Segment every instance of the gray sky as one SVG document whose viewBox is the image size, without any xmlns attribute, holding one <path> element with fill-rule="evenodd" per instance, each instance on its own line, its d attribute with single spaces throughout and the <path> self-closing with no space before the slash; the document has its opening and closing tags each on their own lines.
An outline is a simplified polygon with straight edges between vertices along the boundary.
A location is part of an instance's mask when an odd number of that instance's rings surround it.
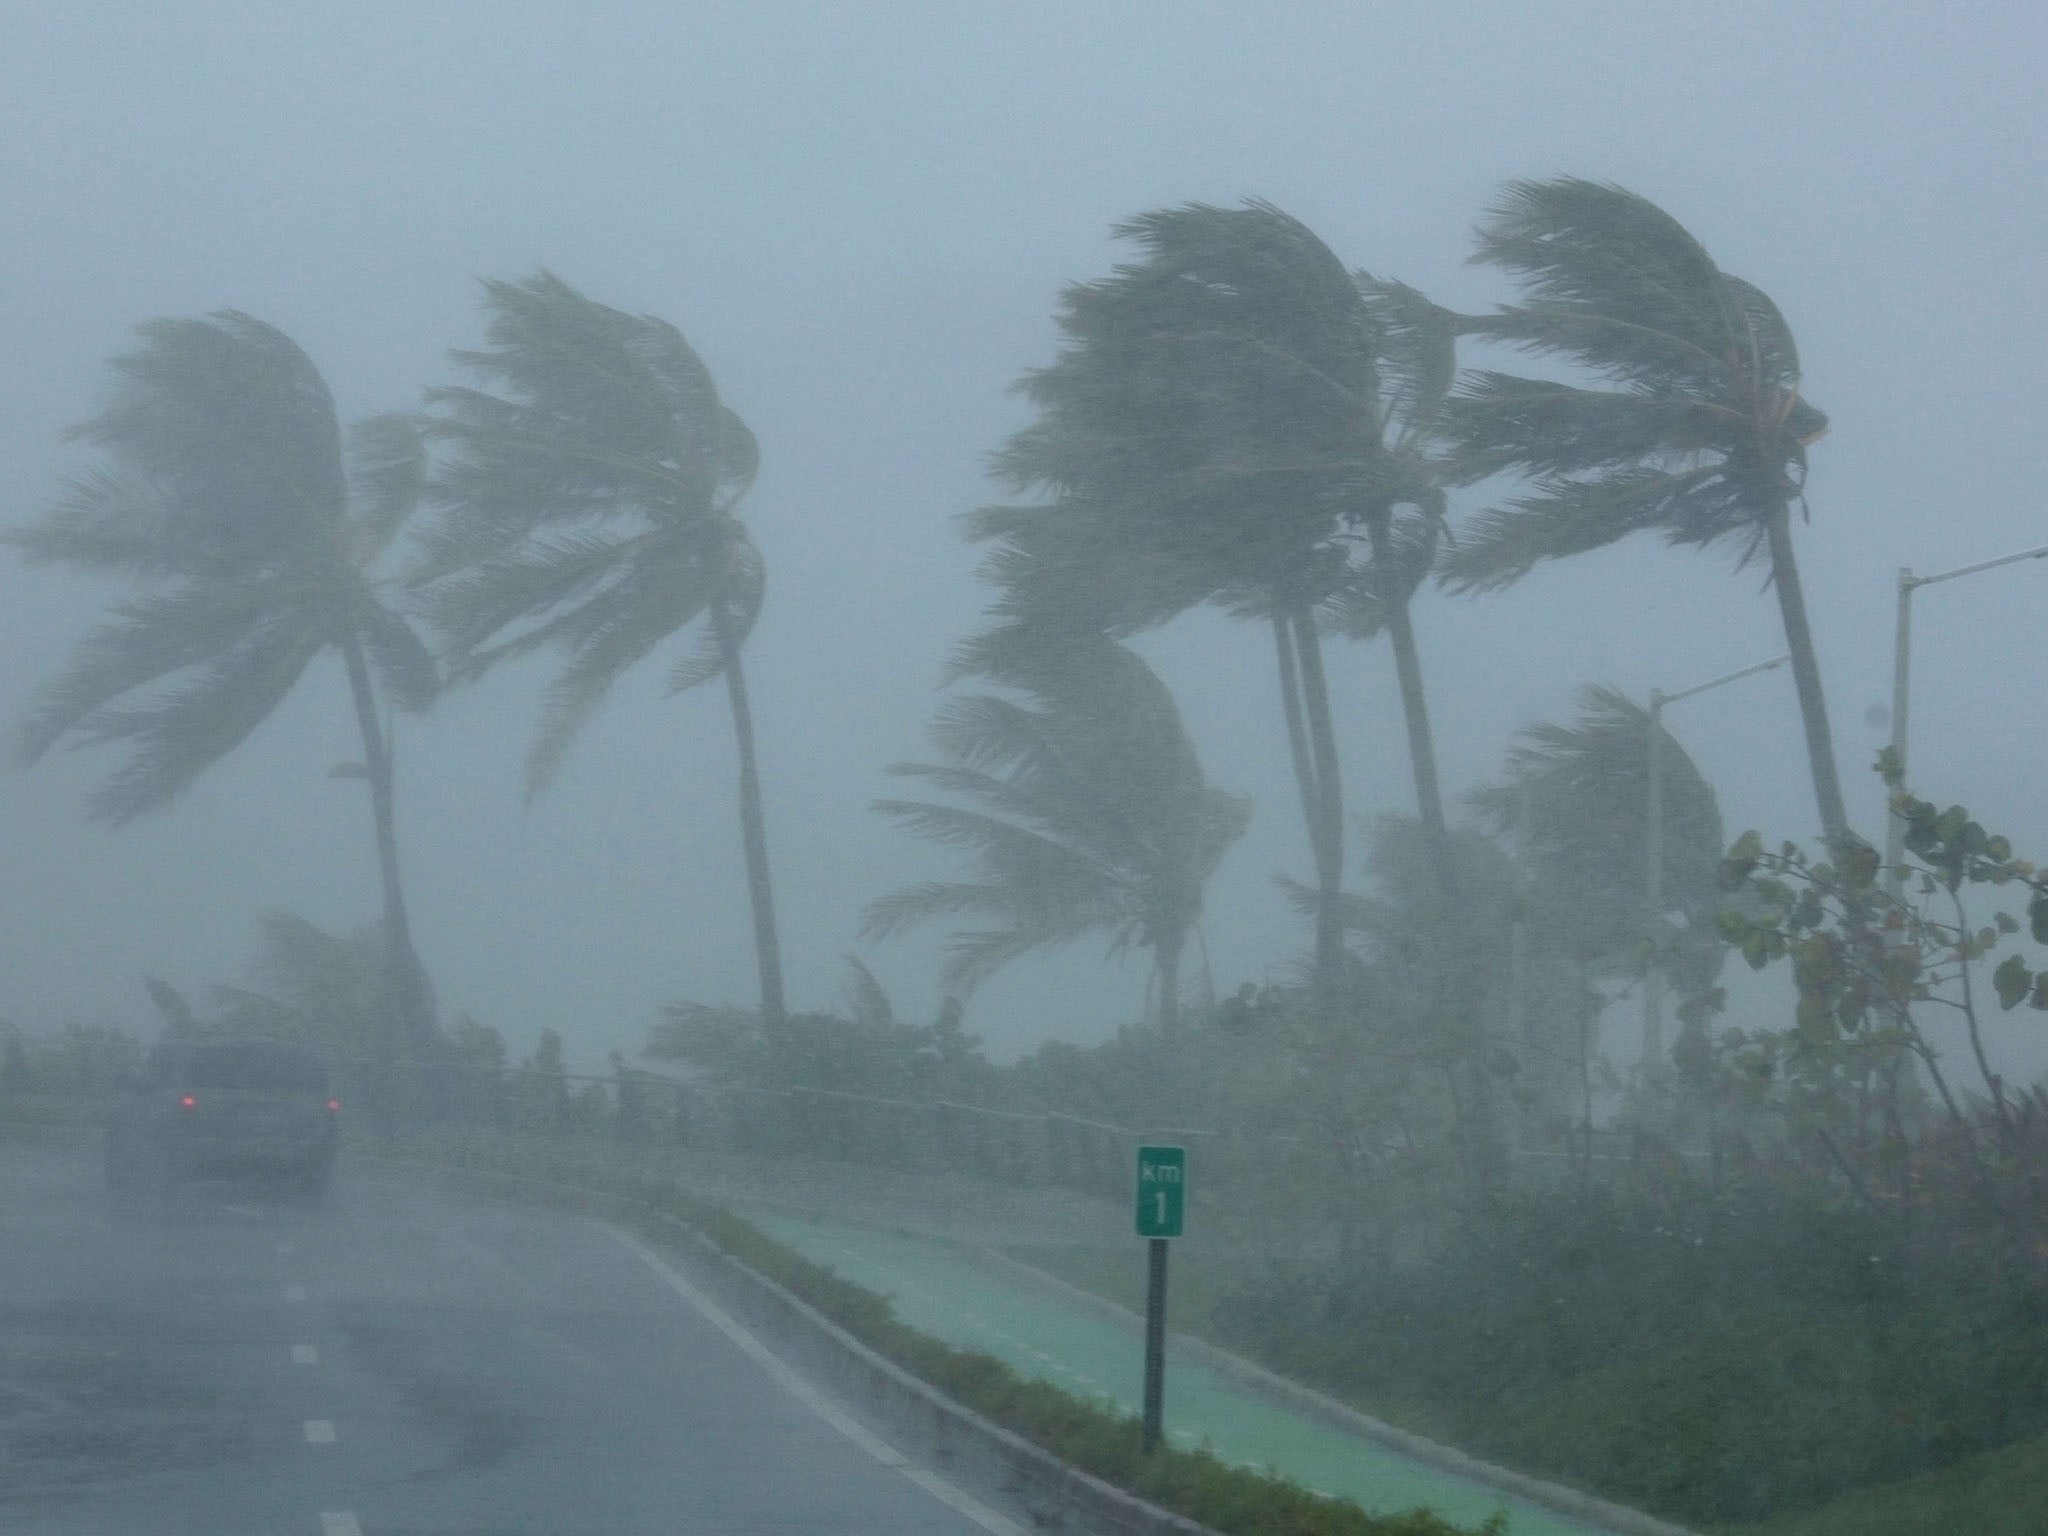
<svg viewBox="0 0 2048 1536">
<path fill-rule="evenodd" d="M 1006 386 L 1051 355 L 1058 288 L 1107 269 L 1112 222 L 1168 202 L 1269 197 L 1313 226 L 1344 258 L 1471 309 L 1508 297 L 1491 274 L 1465 267 L 1472 224 L 1503 179 L 1566 173 L 1619 181 L 1661 203 L 1787 312 L 1833 433 L 1815 450 L 1801 554 L 1854 820 L 1880 824 L 1872 758 L 1888 697 L 1894 568 L 1939 569 L 2048 540 L 2039 458 L 2048 393 L 2042 17 L 2031 6 L 1518 4 L 667 4 L 18 6 L 0 62 L 0 519 L 34 514 L 84 461 L 57 434 L 93 411 L 134 323 L 234 306 L 276 323 L 315 357 L 349 418 L 410 405 L 479 332 L 475 279 L 549 267 L 600 301 L 669 318 L 690 336 L 765 449 L 749 520 L 770 564 L 770 605 L 751 648 L 793 1004 L 829 1004 L 866 898 L 943 868 L 867 811 L 890 761 L 920 755 L 941 661 L 986 600 L 950 519 L 993 495 L 983 458 L 1024 417 Z M 665 702 L 651 667 L 601 713 L 550 796 L 522 812 L 517 774 L 542 672 L 509 673 L 402 728 L 402 839 L 422 950 L 447 1005 L 499 1024 L 519 1048 L 553 1023 L 581 1062 L 638 1043 L 662 999 L 747 1000 L 753 987 L 727 720 L 715 690 Z M 141 973 L 197 988 L 239 969 L 266 909 L 341 927 L 373 916 L 376 884 L 361 787 L 324 776 L 357 748 L 335 666 L 170 813 L 117 833 L 83 825 L 77 802 L 106 755 L 66 756 L 0 783 L 0 1013 L 34 1029 L 81 1017 L 149 1024 Z M 1452 791 L 1492 774 L 1516 726 L 1565 713 L 1583 682 L 1673 690 L 1781 650 L 1774 600 L 1720 560 L 1638 543 L 1539 572 L 1505 597 L 1422 600 L 1416 616 Z M 2040 775 L 2046 561 L 1921 595 L 1914 777 L 2048 859 Z M 1263 633 L 1196 616 L 1141 644 L 1173 683 L 1214 780 L 1258 798 L 1256 822 L 1212 891 L 1208 929 L 1219 985 L 1261 979 L 1301 941 L 1268 877 L 1306 871 Z M 1803 837 L 1816 825 L 1788 677 L 1780 671 L 1676 707 L 1669 721 L 1719 789 L 1729 826 Z M 1052 1037 L 1092 1041 L 1135 1011 L 1144 973 L 1080 953 L 988 985 L 969 1019 L 1003 1055 Z M 107 589 L 0 563 L 0 713 L 12 719 L 104 603 Z M 1361 814 L 1412 809 L 1389 660 L 1379 647 L 1333 655 L 1351 805 Z M 908 939 L 867 954 L 911 1018 L 933 1009 L 932 945 Z"/>
</svg>

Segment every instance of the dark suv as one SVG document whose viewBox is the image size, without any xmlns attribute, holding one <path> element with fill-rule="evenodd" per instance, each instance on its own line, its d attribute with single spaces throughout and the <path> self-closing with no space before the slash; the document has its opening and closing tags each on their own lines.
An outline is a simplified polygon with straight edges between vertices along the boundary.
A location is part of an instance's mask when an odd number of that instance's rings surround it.
<svg viewBox="0 0 2048 1536">
<path fill-rule="evenodd" d="M 308 1199 L 323 1196 L 329 1186 L 339 1138 L 340 1101 L 332 1093 L 324 1065 L 310 1049 L 293 1043 L 255 1039 L 174 1041 L 156 1047 L 119 1102 L 109 1129 L 106 1157 L 107 1184 L 118 1193 L 153 1189 L 168 1194 L 189 1178 L 259 1176 L 286 1183 Z"/>
</svg>

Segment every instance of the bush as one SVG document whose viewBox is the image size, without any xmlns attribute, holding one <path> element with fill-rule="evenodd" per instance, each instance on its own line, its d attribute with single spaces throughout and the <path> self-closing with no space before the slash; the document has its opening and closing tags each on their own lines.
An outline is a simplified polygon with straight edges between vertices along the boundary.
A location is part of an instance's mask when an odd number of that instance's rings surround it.
<svg viewBox="0 0 2048 1536">
<path fill-rule="evenodd" d="M 1684 1520 L 1748 1520 L 1818 1501 L 1846 1489 L 1911 1474 L 2048 1427 L 2048 1295 L 2035 1280 L 1959 1253 L 1938 1259 L 1912 1253 L 1895 1229 L 1856 1209 L 1824 1207 L 1768 1186 L 1655 1200 L 1619 1189 L 1524 1193 L 1514 1205 L 1468 1220 L 1427 1260 L 1364 1281 L 1329 1275 L 1237 1290 L 1215 1309 L 1222 1337 L 1283 1371 L 1359 1401 L 1412 1403 L 1474 1450 Z"/>
</svg>

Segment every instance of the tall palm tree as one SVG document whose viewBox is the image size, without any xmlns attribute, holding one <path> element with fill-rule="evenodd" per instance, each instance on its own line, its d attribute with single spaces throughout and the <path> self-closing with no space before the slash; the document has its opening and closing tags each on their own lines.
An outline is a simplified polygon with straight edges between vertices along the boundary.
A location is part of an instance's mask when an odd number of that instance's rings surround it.
<svg viewBox="0 0 2048 1536">
<path fill-rule="evenodd" d="M 1106 934 L 1113 953 L 1137 946 L 1152 955 L 1159 1025 L 1170 1036 L 1180 1027 L 1179 956 L 1200 915 L 1203 886 L 1249 821 L 1250 803 L 1209 786 L 1168 690 L 1136 655 L 1106 639 L 1082 635 L 1053 640 L 1017 626 L 984 638 L 976 650 L 981 676 L 1025 698 L 974 693 L 944 707 L 930 733 L 945 762 L 896 764 L 891 773 L 921 780 L 964 804 L 885 798 L 875 806 L 920 836 L 970 852 L 968 878 L 912 886 L 879 899 L 869 906 L 863 932 L 879 938 L 934 920 L 965 920 L 948 941 L 944 983 L 962 996 L 999 967 L 1029 952 Z"/>
<path fill-rule="evenodd" d="M 1477 260 L 1506 269 L 1522 287 L 1526 302 L 1469 322 L 1473 334 L 1574 363 L 1599 384 L 1592 388 L 1489 371 L 1470 373 L 1452 402 L 1450 420 L 1466 480 L 1512 471 L 1534 481 L 1530 493 L 1472 519 L 1446 563 L 1446 580 L 1461 590 L 1496 589 L 1518 580 L 1540 562 L 1602 547 L 1638 531 L 1655 529 L 1673 544 L 1733 546 L 1738 566 L 1761 560 L 1767 565 L 1792 661 L 1820 818 L 1831 842 L 1849 835 L 1822 686 L 1791 536 L 1792 506 L 1803 506 L 1808 448 L 1827 430 L 1827 417 L 1802 397 L 1798 356 L 1790 328 L 1772 301 L 1753 285 L 1718 268 L 1702 245 L 1672 217 L 1642 197 L 1615 186 L 1562 178 L 1510 184 L 1481 229 Z"/>
<path fill-rule="evenodd" d="M 765 597 L 764 563 L 736 514 L 758 471 L 758 447 L 748 427 L 722 403 L 709 371 L 680 333 L 664 321 L 599 305 L 546 271 L 522 282 L 485 282 L 488 349 L 454 354 L 495 390 L 459 387 L 430 391 L 430 430 L 452 450 L 430 486 L 437 512 L 421 535 L 422 560 L 412 575 L 426 615 L 445 643 L 451 677 L 470 682 L 503 660 L 547 647 L 562 655 L 527 762 L 529 795 L 552 780 L 576 734 L 626 670 L 694 624 L 699 637 L 668 675 L 671 694 L 723 677 L 739 757 L 739 801 L 763 1018 L 779 1028 L 786 1015 L 755 735 L 741 652 Z"/>
<path fill-rule="evenodd" d="M 1425 418 L 1450 385 L 1450 371 L 1424 337 L 1451 335 L 1412 291 L 1351 273 L 1307 227 L 1267 203 L 1230 209 L 1193 204 L 1146 214 L 1117 228 L 1145 254 L 1103 281 L 1068 288 L 1058 320 L 1067 340 L 1058 360 L 1019 385 L 1040 413 L 996 458 L 996 468 L 1019 492 L 1051 491 L 1051 504 L 988 508 L 969 521 L 970 535 L 999 544 L 986 572 L 1007 590 L 1000 612 L 1042 623 L 1046 616 L 1124 636 L 1207 602 L 1272 627 L 1289 746 L 1318 875 L 1317 955 L 1325 993 L 1341 970 L 1342 792 L 1316 612 L 1367 572 L 1396 645 L 1421 803 L 1435 828 L 1443 822 L 1406 600 L 1420 574 L 1397 568 L 1401 507 L 1434 517 L 1439 503 L 1420 466 L 1421 433 L 1397 445 L 1386 436 L 1397 399 Z M 1388 396 L 1380 379 L 1391 350 L 1401 386 Z"/>
<path fill-rule="evenodd" d="M 418 1045 L 434 1028 L 431 993 L 411 936 L 397 853 L 394 774 L 383 704 L 424 708 L 438 687 L 432 655 L 380 595 L 374 569 L 416 508 L 426 474 L 420 437 L 402 416 L 373 417 L 356 427 L 346 450 L 330 391 L 305 353 L 273 326 L 230 310 L 203 319 L 159 319 L 140 327 L 141 346 L 113 362 L 117 382 L 107 409 L 71 432 L 103 456 L 47 514 L 8 535 L 31 563 L 60 563 L 125 581 L 131 589 L 35 700 L 17 732 L 17 759 L 30 765 L 59 743 L 126 745 L 126 760 L 87 802 L 90 816 L 117 825 L 168 805 L 271 715 L 316 657 L 333 650 L 344 662 L 361 741 L 381 880 L 389 1013 Z"/>
</svg>

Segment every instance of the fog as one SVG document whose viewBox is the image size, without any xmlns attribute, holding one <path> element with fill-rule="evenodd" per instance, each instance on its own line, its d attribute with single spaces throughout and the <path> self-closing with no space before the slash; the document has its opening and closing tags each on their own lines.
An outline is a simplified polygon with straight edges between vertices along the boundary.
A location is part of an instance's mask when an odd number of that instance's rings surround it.
<svg viewBox="0 0 2048 1536">
<path fill-rule="evenodd" d="M 891 762 L 920 756 L 950 646 L 981 627 L 988 595 L 953 519 L 996 496 L 984 460 L 1028 415 L 1008 386 L 1053 356 L 1058 291 L 1109 271 L 1115 221 L 1183 200 L 1272 199 L 1343 257 L 1469 311 L 1509 299 L 1499 275 L 1467 266 L 1473 223 L 1504 180 L 1568 174 L 1619 182 L 1661 204 L 1783 308 L 1832 431 L 1815 449 L 1799 547 L 1853 823 L 1878 828 L 1895 567 L 1932 572 L 2048 540 L 2036 461 L 2048 382 L 2040 16 L 2023 8 L 1429 4 L 1378 6 L 671 6 L 41 7 L 16 13 L 0 69 L 0 434 L 10 523 L 42 511 L 89 456 L 59 434 L 96 411 L 136 323 L 238 307 L 279 326 L 322 368 L 345 420 L 413 405 L 481 335 L 478 281 L 552 269 L 596 300 L 680 326 L 761 441 L 764 467 L 744 513 L 769 569 L 768 607 L 748 647 L 792 1006 L 830 1007 L 857 951 L 912 1019 L 936 1012 L 938 932 L 862 946 L 861 906 L 946 862 L 869 812 Z M 639 1047 L 664 1001 L 750 1002 L 753 980 L 727 718 L 711 690 L 665 700 L 652 664 L 616 690 L 548 794 L 523 807 L 520 773 L 546 667 L 511 668 L 398 724 L 401 843 L 420 950 L 445 1007 L 498 1025 L 518 1050 L 552 1026 L 578 1061 Z M 31 1030 L 81 1018 L 151 1028 L 144 973 L 196 990 L 239 973 L 262 913 L 284 908 L 338 930 L 376 918 L 376 874 L 361 793 L 326 773 L 357 752 L 341 669 L 328 659 L 248 743 L 167 812 L 110 832 L 78 813 L 108 754 L 61 754 L 0 788 L 0 1014 Z M 1674 691 L 1783 650 L 1774 602 L 1755 572 L 1641 537 L 1474 600 L 1424 590 L 1415 607 L 1449 797 L 1493 776 L 1518 726 L 1567 716 L 1582 684 Z M 1276 977 L 1307 941 L 1272 876 L 1310 877 L 1261 630 L 1203 612 L 1138 640 L 1172 687 L 1212 782 L 1255 799 L 1254 821 L 1209 888 L 1205 929 L 1219 988 Z M 2036 624 L 2048 568 L 2025 564 L 1919 598 L 1913 779 L 2038 855 L 2048 848 L 2038 780 Z M 1668 722 L 1718 792 L 1728 828 L 1803 839 L 1818 831 L 1790 684 L 1776 672 L 1674 707 Z M 1081 949 L 1008 969 L 973 997 L 967 1023 L 1003 1058 L 1055 1039 L 1094 1043 L 1140 1014 L 1146 967 Z M 1351 820 L 1414 810 L 1386 647 L 1332 642 L 1332 677 Z M 14 720 L 110 597 L 107 586 L 0 563 L 1 717 Z"/>
</svg>

